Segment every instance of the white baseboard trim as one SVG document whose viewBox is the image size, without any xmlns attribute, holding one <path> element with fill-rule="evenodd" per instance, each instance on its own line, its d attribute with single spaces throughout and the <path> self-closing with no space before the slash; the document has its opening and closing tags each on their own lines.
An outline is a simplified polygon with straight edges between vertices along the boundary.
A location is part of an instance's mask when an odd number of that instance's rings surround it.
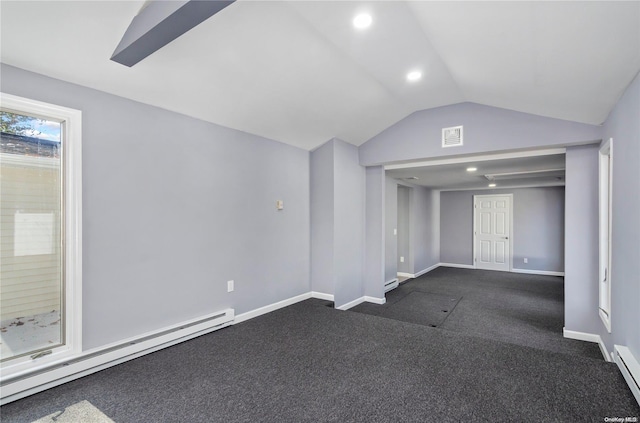
<svg viewBox="0 0 640 423">
<path fill-rule="evenodd" d="M 299 302 L 308 299 L 312 297 L 312 292 L 307 293 L 303 294 L 270 304 L 266 306 L 243 313 L 236 316 L 234 320 L 234 324 L 240 323 L 245 321 L 262 315 Z"/>
<path fill-rule="evenodd" d="M 0 406 L 5 404 L 99 371 L 142 356 L 217 330 L 232 324 L 234 317 L 234 309 L 225 310 L 175 325 L 109 344 L 105 346 L 89 350 L 71 359 L 64 360 L 30 372 L 25 372 L 2 380 L 2 397 L 0 401 Z"/>
<path fill-rule="evenodd" d="M 439 267 L 440 266 L 440 262 L 418 272 L 414 275 L 414 277 L 418 277 L 423 275 Z"/>
<path fill-rule="evenodd" d="M 340 306 L 336 306 L 335 308 L 339 310 L 348 310 L 348 309 L 356 306 L 366 301 L 364 296 L 363 296 Z"/>
<path fill-rule="evenodd" d="M 366 302 L 368 302 L 381 305 L 386 303 L 386 298 L 380 298 L 368 296 L 364 296 L 365 303 Z"/>
<path fill-rule="evenodd" d="M 431 271 L 435 269 L 441 265 L 441 263 L 437 263 L 437 264 L 431 266 L 416 273 L 397 272 L 398 277 L 399 276 L 412 278 L 416 278 Z"/>
<path fill-rule="evenodd" d="M 448 263 L 439 263 L 438 266 L 447 267 L 459 268 L 468 269 L 475 269 L 475 266 L 473 265 L 462 264 Z"/>
<path fill-rule="evenodd" d="M 325 300 L 330 301 L 334 301 L 334 295 L 332 294 L 323 293 L 319 292 L 313 291 L 309 294 L 311 294 L 311 298 L 313 298 Z"/>
<path fill-rule="evenodd" d="M 640 363 L 630 350 L 626 347 L 618 345 L 614 345 L 614 359 L 634 396 L 640 405 Z"/>
<path fill-rule="evenodd" d="M 356 306 L 360 304 L 365 302 L 369 302 L 377 304 L 386 304 L 386 298 L 380 298 L 368 296 L 363 296 L 340 306 L 335 307 L 336 309 L 344 311 Z"/>
<path fill-rule="evenodd" d="M 566 338 L 584 341 L 596 343 L 598 344 L 604 359 L 608 362 L 613 361 L 609 354 L 604 343 L 601 338 L 600 335 L 581 332 L 568 330 L 565 328 L 563 328 L 563 336 Z"/>
<path fill-rule="evenodd" d="M 515 273 L 530 274 L 538 275 L 559 276 L 565 276 L 565 272 L 549 271 L 538 270 L 522 269 L 512 268 L 511 272 Z"/>
</svg>

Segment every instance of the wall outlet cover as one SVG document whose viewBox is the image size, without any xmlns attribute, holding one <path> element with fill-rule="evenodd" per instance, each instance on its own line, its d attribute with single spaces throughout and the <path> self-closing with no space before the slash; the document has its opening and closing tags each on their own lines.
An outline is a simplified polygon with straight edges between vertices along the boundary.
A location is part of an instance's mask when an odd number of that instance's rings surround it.
<svg viewBox="0 0 640 423">
<path fill-rule="evenodd" d="M 227 291 L 229 292 L 233 292 L 234 290 L 234 280 L 231 280 L 227 282 Z"/>
</svg>

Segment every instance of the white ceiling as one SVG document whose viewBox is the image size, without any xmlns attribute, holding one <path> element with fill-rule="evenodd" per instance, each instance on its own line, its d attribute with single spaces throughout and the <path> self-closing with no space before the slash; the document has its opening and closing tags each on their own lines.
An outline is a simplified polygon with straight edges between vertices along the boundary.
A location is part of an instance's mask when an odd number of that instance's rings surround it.
<svg viewBox="0 0 640 423">
<path fill-rule="evenodd" d="M 455 190 L 490 189 L 489 184 L 493 182 L 497 185 L 493 189 L 505 188 L 553 186 L 565 185 L 565 154 L 549 154 L 537 156 L 513 158 L 487 159 L 471 159 L 467 162 L 439 164 L 400 169 L 387 170 L 386 174 L 391 177 L 412 184 L 440 190 Z M 476 171 L 470 172 L 465 169 L 475 167 Z"/>
<path fill-rule="evenodd" d="M 5 63 L 311 150 L 334 136 L 357 146 L 416 110 L 470 101 L 529 113 L 600 125 L 640 67 L 640 2 L 573 2 L 429 2 L 378 1 L 366 2 L 312 1 L 238 1 L 130 69 L 109 60 L 128 25 L 141 8 L 143 1 L 0 1 L 1 22 L 1 60 Z M 373 15 L 373 25 L 365 30 L 356 30 L 350 21 L 362 10 Z M 416 83 L 406 82 L 405 75 L 414 68 L 423 71 L 423 78 Z"/>
</svg>

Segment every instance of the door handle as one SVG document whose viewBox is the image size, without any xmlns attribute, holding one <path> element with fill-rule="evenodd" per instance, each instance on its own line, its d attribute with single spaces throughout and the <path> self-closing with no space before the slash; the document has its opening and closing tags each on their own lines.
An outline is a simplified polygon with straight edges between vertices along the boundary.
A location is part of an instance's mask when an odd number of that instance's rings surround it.
<svg viewBox="0 0 640 423">
<path fill-rule="evenodd" d="M 502 239 L 507 239 L 507 240 L 510 238 L 506 237 L 502 237 Z"/>
</svg>

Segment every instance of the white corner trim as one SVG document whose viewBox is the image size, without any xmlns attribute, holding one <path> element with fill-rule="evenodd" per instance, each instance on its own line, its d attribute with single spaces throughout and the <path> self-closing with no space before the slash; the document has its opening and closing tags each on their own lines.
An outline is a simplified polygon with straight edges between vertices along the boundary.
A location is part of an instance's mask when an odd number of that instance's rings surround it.
<svg viewBox="0 0 640 423">
<path fill-rule="evenodd" d="M 382 298 L 368 296 L 364 296 L 364 301 L 367 302 L 368 302 L 381 305 L 386 303 L 386 298 L 382 297 Z"/>
<path fill-rule="evenodd" d="M 565 272 L 549 271 L 539 270 L 523 269 L 513 268 L 512 271 L 514 273 L 531 274 L 538 275 L 559 276 L 565 276 Z"/>
<path fill-rule="evenodd" d="M 62 361 L 54 364 L 32 375 L 27 374 L 15 376 L 15 380 L 4 381 L 2 387 L 2 397 L 0 405 L 2 405 L 116 365 L 194 338 L 231 325 L 234 317 L 234 309 L 227 309 L 214 313 L 167 327 L 86 351 L 68 361 Z"/>
<path fill-rule="evenodd" d="M 609 354 L 604 343 L 601 338 L 600 335 L 568 330 L 565 328 L 563 328 L 563 336 L 566 338 L 584 341 L 596 343 L 598 344 L 602 354 L 605 361 L 609 362 L 613 361 Z"/>
<path fill-rule="evenodd" d="M 296 296 L 280 301 L 237 315 L 234 320 L 234 324 L 240 323 L 245 321 L 259 316 L 279 309 L 296 303 L 307 299 L 311 298 L 311 293 L 310 292 Z"/>
<path fill-rule="evenodd" d="M 614 345 L 614 361 L 618 366 L 624 378 L 637 401 L 640 405 L 640 362 L 626 346 Z"/>
<path fill-rule="evenodd" d="M 321 292 L 311 291 L 310 296 L 310 298 L 314 298 L 319 299 L 330 301 L 334 301 L 334 295 L 332 294 L 323 293 Z"/>
<path fill-rule="evenodd" d="M 363 296 L 340 306 L 336 306 L 335 308 L 339 310 L 348 310 L 348 309 L 356 306 L 366 301 L 365 297 Z"/>
<path fill-rule="evenodd" d="M 438 266 L 447 267 L 459 268 L 470 269 L 475 269 L 475 266 L 473 265 L 462 264 L 448 263 L 439 263 Z"/>
</svg>

